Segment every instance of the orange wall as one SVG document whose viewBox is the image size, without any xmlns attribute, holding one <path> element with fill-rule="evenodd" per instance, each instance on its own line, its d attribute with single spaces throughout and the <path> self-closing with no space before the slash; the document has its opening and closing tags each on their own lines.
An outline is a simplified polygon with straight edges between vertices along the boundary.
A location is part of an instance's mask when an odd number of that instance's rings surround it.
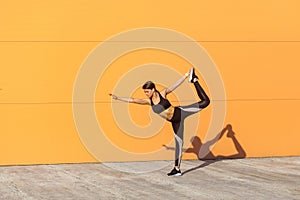
<svg viewBox="0 0 300 200">
<path fill-rule="evenodd" d="M 196 40 L 207 52 L 215 63 L 222 77 L 226 91 L 226 116 L 224 126 L 231 124 L 237 139 L 249 157 L 274 156 L 289 156 L 300 155 L 299 141 L 300 123 L 300 102 L 299 85 L 300 61 L 299 57 L 300 47 L 300 2 L 296 0 L 278 1 L 271 0 L 259 1 L 240 1 L 236 0 L 222 1 L 189 1 L 189 3 L 179 3 L 172 1 L 63 1 L 30 1 L 7 1 L 2 3 L 0 10 L 0 67 L 0 165 L 50 163 L 66 163 L 93 162 L 98 161 L 82 143 L 74 122 L 72 106 L 72 97 L 75 80 L 81 65 L 95 47 L 113 35 L 132 29 L 147 27 L 163 27 L 180 32 Z M 118 73 L 118 67 L 124 71 L 129 70 L 135 65 L 151 62 L 167 64 L 183 74 L 190 66 L 185 60 L 177 56 L 158 51 L 145 50 L 132 55 L 124 56 L 114 63 L 111 73 Z M 120 138 L 123 131 L 115 129 L 114 121 L 110 117 L 112 104 L 110 98 L 104 94 L 114 88 L 114 82 L 100 82 L 95 95 L 96 114 L 100 124 L 111 127 L 111 132 L 105 132 L 112 140 Z M 148 148 L 153 150 L 162 149 L 160 142 L 167 143 L 173 139 L 171 126 L 167 123 L 155 140 L 144 140 L 141 144 L 119 139 L 119 146 L 133 152 L 141 152 Z M 215 155 L 230 155 L 237 152 L 228 138 L 222 137 L 214 147 L 213 151 Z M 148 108 L 129 105 L 133 121 L 142 126 L 149 121 Z M 211 107 L 201 113 L 198 135 L 203 141 L 209 126 L 212 106 L 218 102 L 213 100 Z M 173 152 L 165 150 L 158 156 L 116 157 L 100 161 L 167 159 L 173 159 Z M 194 154 L 186 153 L 183 158 L 197 158 Z M 135 96 L 142 97 L 141 91 L 135 91 Z M 103 152 L 108 151 L 99 140 L 99 146 L 103 145 Z M 187 137 L 185 145 L 189 146 Z M 175 96 L 170 97 L 175 102 Z"/>
</svg>

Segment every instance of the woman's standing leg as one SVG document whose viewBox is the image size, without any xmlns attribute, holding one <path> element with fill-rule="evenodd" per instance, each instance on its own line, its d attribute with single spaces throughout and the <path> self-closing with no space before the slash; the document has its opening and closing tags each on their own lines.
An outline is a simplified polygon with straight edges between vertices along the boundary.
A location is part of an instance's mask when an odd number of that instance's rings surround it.
<svg viewBox="0 0 300 200">
<path fill-rule="evenodd" d="M 175 107 L 174 113 L 172 119 L 169 121 L 172 123 L 173 133 L 174 131 L 175 146 L 176 144 L 175 153 L 175 164 L 173 169 L 169 174 L 168 172 L 168 176 L 174 176 L 172 175 L 179 176 L 181 175 L 180 166 L 182 155 L 183 140 L 183 136 L 184 124 L 181 117 L 181 110 L 179 107 Z"/>
<path fill-rule="evenodd" d="M 172 125 L 174 132 L 175 142 L 176 146 L 175 153 L 175 167 L 180 167 L 182 155 L 183 139 L 184 126 L 183 123 L 174 123 Z"/>
<path fill-rule="evenodd" d="M 172 127 L 174 132 L 175 144 L 175 164 L 173 169 L 169 174 L 168 172 L 168 176 L 174 176 L 172 175 L 179 176 L 181 175 L 180 167 L 182 155 L 183 149 L 182 151 L 183 145 L 183 139 L 184 125 L 183 121 L 179 121 L 177 122 L 172 122 Z"/>
</svg>

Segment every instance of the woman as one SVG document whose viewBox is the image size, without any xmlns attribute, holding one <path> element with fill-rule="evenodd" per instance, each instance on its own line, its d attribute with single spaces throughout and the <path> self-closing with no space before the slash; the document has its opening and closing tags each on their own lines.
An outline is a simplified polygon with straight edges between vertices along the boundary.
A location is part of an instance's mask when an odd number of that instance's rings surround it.
<svg viewBox="0 0 300 200">
<path fill-rule="evenodd" d="M 110 94 L 114 100 L 145 105 L 151 105 L 153 111 L 158 114 L 166 120 L 171 122 L 174 133 L 176 143 L 175 154 L 175 165 L 171 172 L 167 176 L 180 176 L 181 174 L 180 166 L 182 154 L 183 141 L 184 123 L 184 119 L 189 116 L 193 114 L 198 112 L 209 105 L 210 101 L 208 97 L 203 89 L 200 85 L 198 81 L 198 77 L 195 75 L 194 68 L 191 68 L 186 74 L 170 87 L 166 88 L 159 92 L 156 88 L 154 83 L 150 81 L 146 82 L 142 87 L 148 99 L 127 98 L 123 97 L 119 97 L 115 95 Z M 182 84 L 187 77 L 189 77 L 189 82 L 193 83 L 195 87 L 200 100 L 199 102 L 186 106 L 172 106 L 168 99 L 166 99 L 167 94 L 171 93 L 175 89 Z"/>
</svg>

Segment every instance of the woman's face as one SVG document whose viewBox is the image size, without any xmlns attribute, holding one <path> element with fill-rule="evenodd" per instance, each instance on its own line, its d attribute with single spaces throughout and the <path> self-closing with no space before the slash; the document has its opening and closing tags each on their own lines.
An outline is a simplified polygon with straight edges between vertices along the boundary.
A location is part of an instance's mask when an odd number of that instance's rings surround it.
<svg viewBox="0 0 300 200">
<path fill-rule="evenodd" d="M 154 89 L 144 89 L 144 92 L 148 98 L 152 97 L 153 93 L 154 93 Z"/>
</svg>

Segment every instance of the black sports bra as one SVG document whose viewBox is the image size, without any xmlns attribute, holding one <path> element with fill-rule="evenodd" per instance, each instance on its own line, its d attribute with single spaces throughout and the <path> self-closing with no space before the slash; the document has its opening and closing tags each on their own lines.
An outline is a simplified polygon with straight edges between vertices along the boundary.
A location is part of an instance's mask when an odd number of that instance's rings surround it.
<svg viewBox="0 0 300 200">
<path fill-rule="evenodd" d="M 159 95 L 160 99 L 160 102 L 159 103 L 155 105 L 156 104 L 153 104 L 152 98 L 150 98 L 152 109 L 155 113 L 159 114 L 170 107 L 171 107 L 171 103 L 167 99 L 162 97 L 160 93 L 157 91 Z"/>
</svg>

